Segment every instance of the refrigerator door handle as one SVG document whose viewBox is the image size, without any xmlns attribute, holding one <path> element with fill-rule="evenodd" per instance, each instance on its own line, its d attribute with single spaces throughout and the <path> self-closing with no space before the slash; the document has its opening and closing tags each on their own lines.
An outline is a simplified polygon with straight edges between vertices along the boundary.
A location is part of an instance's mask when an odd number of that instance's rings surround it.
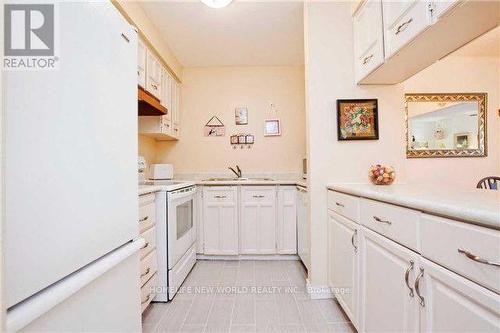
<svg viewBox="0 0 500 333">
<path fill-rule="evenodd" d="M 12 307 L 12 309 L 7 311 L 6 321 L 7 331 L 12 332 L 18 331 L 60 303 L 67 299 L 93 281 L 138 251 L 145 243 L 144 239 L 140 238 L 123 245 L 112 252 L 100 258 L 94 262 L 78 271 L 68 276 L 42 291 L 18 304 Z"/>
</svg>

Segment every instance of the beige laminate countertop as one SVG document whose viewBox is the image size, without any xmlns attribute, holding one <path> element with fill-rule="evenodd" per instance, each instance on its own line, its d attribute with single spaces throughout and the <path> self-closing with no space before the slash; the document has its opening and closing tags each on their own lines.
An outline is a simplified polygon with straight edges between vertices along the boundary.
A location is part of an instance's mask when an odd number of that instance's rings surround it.
<svg viewBox="0 0 500 333">
<path fill-rule="evenodd" d="M 331 190 L 366 198 L 402 206 L 414 209 L 431 214 L 447 217 L 470 223 L 477 224 L 497 229 L 500 229 L 500 191 L 476 189 L 469 190 L 449 188 L 442 186 L 395 184 L 387 186 L 380 186 L 369 184 L 333 184 L 326 187 Z"/>
</svg>

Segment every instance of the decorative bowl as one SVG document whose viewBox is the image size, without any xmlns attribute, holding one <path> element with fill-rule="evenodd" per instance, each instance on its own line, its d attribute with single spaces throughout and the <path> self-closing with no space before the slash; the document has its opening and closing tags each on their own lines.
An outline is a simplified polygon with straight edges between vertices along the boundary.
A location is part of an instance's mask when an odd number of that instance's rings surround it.
<svg viewBox="0 0 500 333">
<path fill-rule="evenodd" d="M 369 173 L 369 177 L 372 183 L 376 185 L 388 185 L 392 184 L 395 179 L 395 171 L 393 167 L 378 164 L 376 165 L 372 165 L 370 168 Z"/>
</svg>

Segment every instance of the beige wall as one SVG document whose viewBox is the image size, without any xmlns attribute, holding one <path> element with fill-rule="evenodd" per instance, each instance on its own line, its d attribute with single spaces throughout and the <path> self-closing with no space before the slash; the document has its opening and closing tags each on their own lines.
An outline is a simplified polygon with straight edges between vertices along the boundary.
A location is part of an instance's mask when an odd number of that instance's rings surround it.
<svg viewBox="0 0 500 333">
<path fill-rule="evenodd" d="M 181 129 L 179 142 L 158 142 L 156 156 L 157 162 L 174 163 L 176 173 L 226 172 L 229 165 L 239 164 L 244 172 L 301 172 L 301 161 L 305 154 L 304 71 L 303 67 L 214 67 L 210 68 L 184 68 L 181 102 Z M 203 137 L 204 124 L 214 115 L 218 116 L 226 126 L 226 137 Z M 240 132 L 255 134 L 255 143 L 251 149 L 232 149 L 229 136 Z M 281 119 L 283 134 L 279 137 L 264 137 L 264 119 L 277 117 Z M 235 126 L 234 108 L 245 105 L 248 109 L 249 124 L 245 126 Z M 270 112 L 270 103 L 274 104 L 278 112 L 274 114 Z"/>
<path fill-rule="evenodd" d="M 500 174 L 499 147 L 499 136 L 500 120 L 498 116 L 500 86 L 499 81 L 499 58 L 451 56 L 440 61 L 401 84 L 388 86 L 357 86 L 354 82 L 351 6 L 347 2 L 305 3 L 306 111 L 308 133 L 307 144 L 309 163 L 310 210 L 309 215 L 311 223 L 311 266 L 310 279 L 312 286 L 325 286 L 327 277 L 327 221 L 326 184 L 340 182 L 368 183 L 367 171 L 370 164 L 381 163 L 394 166 L 396 170 L 397 182 L 418 184 L 427 183 L 439 186 L 456 186 L 474 188 L 478 179 L 484 176 Z M 489 153 L 487 158 L 472 158 L 406 159 L 405 149 L 404 92 L 488 92 L 488 127 Z M 336 98 L 377 98 L 379 103 L 379 128 L 380 139 L 376 141 L 346 142 L 337 142 L 336 127 Z"/>
<path fill-rule="evenodd" d="M 499 130 L 500 126 L 500 119 L 498 115 L 500 87 L 500 56 L 494 57 L 470 57 L 456 56 L 452 54 L 417 74 L 403 83 L 404 91 L 408 93 L 417 93 L 486 92 L 488 96 L 488 157 L 467 158 L 407 159 L 405 165 L 408 176 L 408 181 L 414 183 L 426 183 L 473 188 L 479 179 L 488 176 L 500 174 L 500 162 L 499 158 L 500 146 Z"/>
<path fill-rule="evenodd" d="M 114 1 L 114 4 L 127 15 L 145 36 L 147 40 L 151 43 L 175 75 L 182 81 L 182 73 L 183 69 L 176 57 L 172 52 L 168 45 L 164 40 L 161 34 L 156 27 L 151 22 L 142 8 L 139 1 L 126 1 L 120 0 L 118 1 Z"/>
<path fill-rule="evenodd" d="M 335 182 L 368 182 L 367 171 L 371 164 L 382 163 L 396 167 L 397 181 L 404 181 L 406 177 L 404 170 L 404 144 L 400 143 L 404 134 L 403 94 L 401 86 L 356 86 L 354 79 L 351 3 L 345 2 L 305 3 L 306 79 L 306 92 L 307 100 L 306 107 L 308 134 L 309 179 L 311 236 L 311 271 L 309 276 L 311 285 L 318 287 L 327 285 L 327 210 L 326 185 Z M 378 98 L 379 108 L 379 125 L 380 139 L 376 141 L 337 141 L 336 108 L 336 100 L 344 98 Z"/>
</svg>

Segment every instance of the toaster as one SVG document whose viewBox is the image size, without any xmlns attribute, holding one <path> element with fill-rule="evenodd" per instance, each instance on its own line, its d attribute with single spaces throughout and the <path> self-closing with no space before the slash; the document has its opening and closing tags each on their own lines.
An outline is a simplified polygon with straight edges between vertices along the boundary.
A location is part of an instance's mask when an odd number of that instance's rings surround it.
<svg viewBox="0 0 500 333">
<path fill-rule="evenodd" d="M 173 165 L 171 164 L 151 164 L 150 169 L 150 173 L 149 173 L 151 181 L 152 180 L 168 180 L 173 179 L 174 170 L 173 169 Z"/>
</svg>

